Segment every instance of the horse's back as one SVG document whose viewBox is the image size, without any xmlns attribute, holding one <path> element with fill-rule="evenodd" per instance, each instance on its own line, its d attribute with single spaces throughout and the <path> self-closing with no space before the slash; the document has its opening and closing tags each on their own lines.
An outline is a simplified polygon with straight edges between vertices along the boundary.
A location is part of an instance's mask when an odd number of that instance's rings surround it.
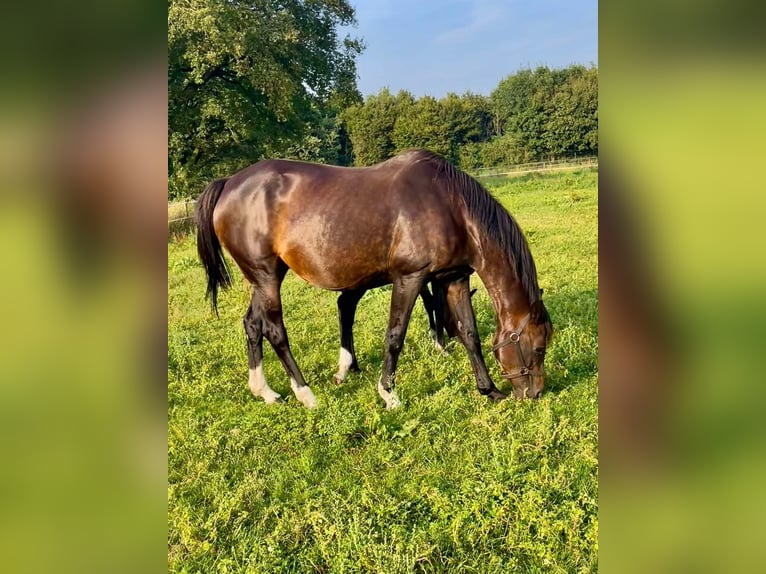
<svg viewBox="0 0 766 574">
<path fill-rule="evenodd" d="M 347 168 L 285 160 L 265 160 L 238 172 L 228 181 L 215 215 L 216 231 L 235 259 L 259 259 L 277 256 L 308 282 L 330 289 L 345 289 L 389 282 L 395 274 L 404 274 L 453 257 L 461 235 L 453 204 L 448 194 L 436 184 L 433 171 L 428 165 L 410 162 L 404 157 L 366 168 Z"/>
</svg>

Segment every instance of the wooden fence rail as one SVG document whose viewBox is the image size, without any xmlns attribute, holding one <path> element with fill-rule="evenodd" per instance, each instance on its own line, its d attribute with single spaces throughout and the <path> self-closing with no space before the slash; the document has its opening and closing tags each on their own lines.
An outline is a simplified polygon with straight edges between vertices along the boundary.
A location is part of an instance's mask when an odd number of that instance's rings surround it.
<svg viewBox="0 0 766 574">
<path fill-rule="evenodd" d="M 598 156 L 587 156 L 589 157 L 575 158 L 538 162 L 533 162 L 503 167 L 489 168 L 482 168 L 472 171 L 470 174 L 477 178 L 498 176 L 515 175 L 541 171 L 552 171 L 572 169 L 579 169 L 598 166 Z"/>
<path fill-rule="evenodd" d="M 172 202 L 168 204 L 168 222 L 169 224 L 177 222 L 190 220 L 194 218 L 194 208 L 196 200 L 188 200 L 182 201 Z"/>
</svg>

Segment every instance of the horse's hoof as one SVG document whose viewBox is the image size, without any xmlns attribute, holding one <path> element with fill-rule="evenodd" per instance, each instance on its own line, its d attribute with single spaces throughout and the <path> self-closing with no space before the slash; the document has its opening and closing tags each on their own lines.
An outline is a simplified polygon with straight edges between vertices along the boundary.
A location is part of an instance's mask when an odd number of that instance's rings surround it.
<svg viewBox="0 0 766 574">
<path fill-rule="evenodd" d="M 490 400 L 494 402 L 498 402 L 503 400 L 507 398 L 507 395 L 503 393 L 498 390 L 494 390 L 487 394 L 487 396 Z"/>
<path fill-rule="evenodd" d="M 401 407 L 401 402 L 395 395 L 387 402 L 386 406 L 386 410 L 389 411 L 396 409 L 400 407 Z"/>
<path fill-rule="evenodd" d="M 362 371 L 361 370 L 358 364 L 354 363 L 352 363 L 349 367 L 349 372 L 355 373 L 359 373 Z"/>
<path fill-rule="evenodd" d="M 334 384 L 337 386 L 342 384 L 343 382 L 343 378 L 339 377 L 336 373 L 333 378 Z"/>
<path fill-rule="evenodd" d="M 291 387 L 296 398 L 301 403 L 308 409 L 314 409 L 317 405 L 316 399 L 310 388 L 306 385 L 299 386 L 294 380 L 291 380 Z"/>
<path fill-rule="evenodd" d="M 266 392 L 262 394 L 262 398 L 267 405 L 269 405 L 277 403 L 284 402 L 283 397 L 278 393 L 268 390 L 271 392 Z"/>
</svg>

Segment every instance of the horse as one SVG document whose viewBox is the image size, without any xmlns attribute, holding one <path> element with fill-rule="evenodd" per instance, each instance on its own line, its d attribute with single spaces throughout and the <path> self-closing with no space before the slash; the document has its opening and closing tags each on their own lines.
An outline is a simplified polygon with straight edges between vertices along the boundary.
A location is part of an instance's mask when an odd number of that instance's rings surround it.
<svg viewBox="0 0 766 574">
<path fill-rule="evenodd" d="M 396 370 L 413 306 L 424 285 L 431 280 L 444 286 L 447 304 L 456 321 L 458 335 L 469 356 L 478 392 L 497 402 L 506 398 L 489 376 L 482 352 L 469 289 L 469 276 L 476 271 L 486 287 L 497 317 L 492 351 L 501 368 L 502 377 L 511 381 L 515 398 L 542 396 L 545 353 L 554 329 L 540 292 L 534 260 L 522 230 L 513 218 L 479 182 L 438 155 L 425 150 L 409 150 L 373 166 L 351 168 L 280 159 L 262 160 L 227 177 L 210 182 L 200 195 L 196 207 L 198 254 L 207 274 L 206 296 L 217 314 L 217 292 L 232 285 L 224 254 L 224 247 L 253 287 L 252 300 L 243 320 L 247 341 L 250 391 L 270 404 L 282 397 L 270 388 L 263 374 L 262 338 L 267 337 L 286 371 L 295 397 L 308 409 L 318 404 L 291 352 L 282 314 L 281 284 L 289 269 L 312 285 L 341 293 L 341 297 L 358 297 L 358 292 L 389 284 L 393 284 L 382 371 L 376 390 L 389 410 L 401 404 L 395 389 Z"/>
<path fill-rule="evenodd" d="M 434 344 L 439 351 L 446 352 L 445 332 L 448 339 L 458 336 L 456 322 L 446 303 L 446 295 L 445 286 L 436 281 L 431 281 L 433 295 L 426 284 L 419 293 L 429 321 L 429 333 Z M 340 385 L 349 372 L 360 372 L 353 341 L 353 325 L 356 306 L 366 291 L 359 290 L 342 292 L 337 301 L 341 338 L 338 372 L 334 376 L 335 383 Z M 471 298 L 477 290 L 473 289 L 470 293 Z"/>
</svg>

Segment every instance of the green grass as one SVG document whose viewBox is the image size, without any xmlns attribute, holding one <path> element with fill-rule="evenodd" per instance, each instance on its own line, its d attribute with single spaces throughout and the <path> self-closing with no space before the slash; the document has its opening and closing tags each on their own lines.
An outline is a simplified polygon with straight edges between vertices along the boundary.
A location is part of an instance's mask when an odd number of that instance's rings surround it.
<svg viewBox="0 0 766 574">
<path fill-rule="evenodd" d="M 421 302 L 417 303 L 399 363 L 396 386 L 403 407 L 388 413 L 376 392 L 391 288 L 372 290 L 360 302 L 355 329 L 356 347 L 362 372 L 334 386 L 339 340 L 334 293 L 312 287 L 289 273 L 283 288 L 285 319 L 293 351 L 321 406 L 308 412 L 292 397 L 287 404 L 268 406 L 252 397 L 247 386 L 247 365 L 241 320 L 250 297 L 239 275 L 232 290 L 220 297 L 220 319 L 216 319 L 204 298 L 205 280 L 191 235 L 169 242 L 169 314 L 168 559 L 170 572 L 378 572 L 388 574 L 410 572 L 595 572 L 597 561 L 597 170 L 491 180 L 487 186 L 516 218 L 529 239 L 556 332 L 547 356 L 548 389 L 540 401 L 507 400 L 493 405 L 477 393 L 465 350 L 453 339 L 447 356 L 437 353 L 428 336 L 428 326 Z M 508 389 L 488 348 L 496 323 L 487 293 L 474 275 L 471 283 L 479 288 L 473 302 L 491 376 L 501 388 Z M 290 394 L 288 379 L 270 346 L 264 342 L 266 376 L 272 388 L 286 396 Z"/>
</svg>

